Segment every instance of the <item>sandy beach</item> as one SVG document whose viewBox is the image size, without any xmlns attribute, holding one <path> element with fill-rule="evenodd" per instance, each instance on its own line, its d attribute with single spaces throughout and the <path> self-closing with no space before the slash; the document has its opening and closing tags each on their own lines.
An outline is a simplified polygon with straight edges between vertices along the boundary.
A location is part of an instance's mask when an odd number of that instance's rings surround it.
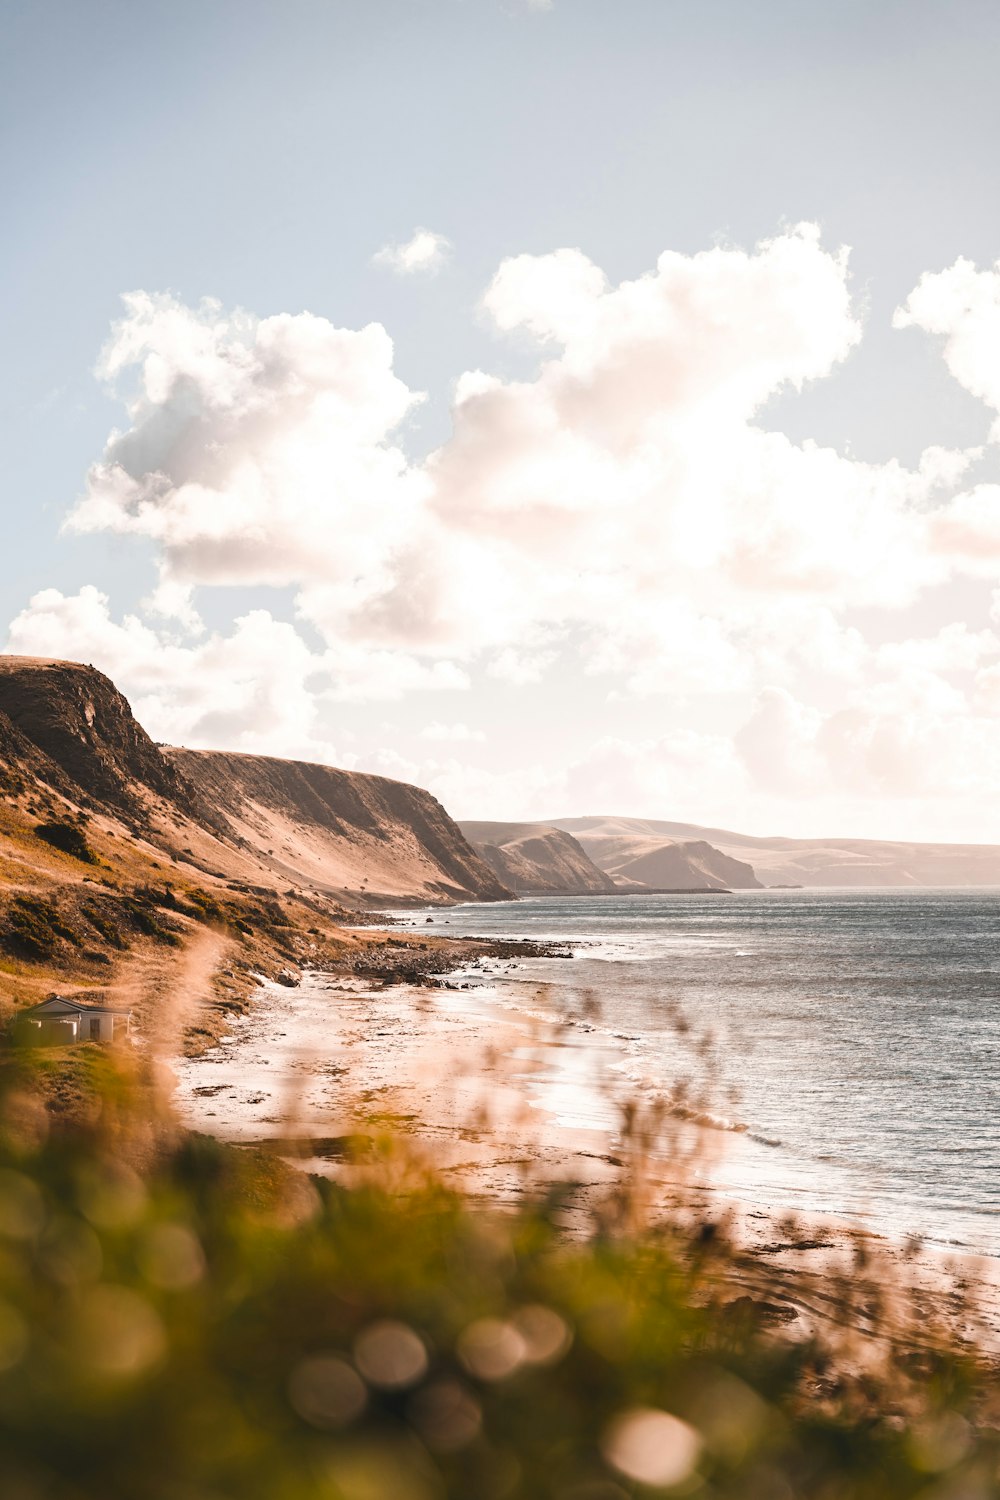
<svg viewBox="0 0 1000 1500">
<path fill-rule="evenodd" d="M 894 1321 L 930 1332 L 944 1324 L 981 1348 L 1000 1352 L 1000 1265 L 994 1260 L 922 1248 L 835 1215 L 801 1216 L 726 1189 L 741 1180 L 740 1157 L 748 1148 L 745 1138 L 638 1100 L 622 1044 L 585 1020 L 553 1012 L 543 986 L 533 986 L 535 1005 L 500 1005 L 488 982 L 498 971 L 511 975 L 515 960 L 479 958 L 436 985 L 373 986 L 361 979 L 309 971 L 295 989 L 266 981 L 248 1015 L 237 1019 L 217 1048 L 176 1062 L 175 1106 L 186 1125 L 237 1142 L 264 1145 L 308 1171 L 355 1183 L 394 1152 L 410 1171 L 424 1167 L 483 1202 L 502 1207 L 559 1184 L 566 1232 L 581 1233 L 620 1214 L 631 1228 L 655 1221 L 723 1223 L 737 1251 L 726 1267 L 733 1293 L 765 1300 L 776 1320 L 801 1334 L 818 1325 L 842 1325 L 845 1338 L 866 1334 L 865 1305 L 872 1311 L 870 1334 L 884 1314 L 890 1287 Z"/>
<path fill-rule="evenodd" d="M 532 1017 L 490 1004 L 459 969 L 445 988 L 402 984 L 374 987 L 362 980 L 312 971 L 294 989 L 265 981 L 250 1014 L 238 1019 L 216 1049 L 176 1063 L 176 1105 L 185 1123 L 230 1140 L 271 1143 L 312 1171 L 350 1177 L 348 1138 L 391 1130 L 443 1175 L 498 1203 L 546 1182 L 576 1180 L 584 1188 L 609 1181 L 619 1169 L 606 1085 L 601 1079 L 615 1060 L 611 1053 L 556 1018 Z M 502 960 L 479 960 L 475 972 L 481 977 Z M 595 1097 L 604 1102 L 604 1111 L 592 1108 Z"/>
</svg>

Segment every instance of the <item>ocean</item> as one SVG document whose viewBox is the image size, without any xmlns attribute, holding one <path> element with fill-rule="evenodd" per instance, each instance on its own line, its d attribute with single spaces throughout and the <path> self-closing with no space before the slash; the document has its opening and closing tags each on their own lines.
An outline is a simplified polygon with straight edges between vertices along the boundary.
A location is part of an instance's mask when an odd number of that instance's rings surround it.
<svg viewBox="0 0 1000 1500">
<path fill-rule="evenodd" d="M 600 1118 L 610 1095 L 666 1093 L 686 1076 L 708 1091 L 707 1110 L 733 1144 L 712 1176 L 727 1193 L 768 1208 L 855 1217 L 886 1233 L 918 1235 L 933 1244 L 1000 1255 L 1000 890 L 836 890 L 738 892 L 730 894 L 538 898 L 404 914 L 405 924 L 449 934 L 555 939 L 572 949 L 572 959 L 531 960 L 515 969 L 467 975 L 488 1003 L 572 1015 L 571 1024 L 605 1042 L 606 1084 L 559 1107 Z"/>
</svg>

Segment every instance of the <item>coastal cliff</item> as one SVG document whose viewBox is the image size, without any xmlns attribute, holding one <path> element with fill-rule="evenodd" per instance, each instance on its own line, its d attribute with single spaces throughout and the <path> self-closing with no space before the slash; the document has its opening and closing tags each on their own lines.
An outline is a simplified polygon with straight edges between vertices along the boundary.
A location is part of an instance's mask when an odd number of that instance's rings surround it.
<svg viewBox="0 0 1000 1500">
<path fill-rule="evenodd" d="M 424 790 L 385 778 L 260 756 L 169 749 L 157 746 L 135 718 L 126 699 L 109 678 L 92 667 L 70 662 L 0 655 L 0 755 L 11 787 L 15 780 L 29 798 L 43 787 L 51 804 L 53 793 L 65 812 L 109 820 L 171 861 L 191 866 L 210 876 L 244 878 L 266 886 L 297 884 L 353 899 L 503 899 L 509 892 L 473 850 L 436 799 Z"/>
<path fill-rule="evenodd" d="M 464 835 L 505 886 L 520 895 L 608 893 L 616 889 L 614 881 L 594 864 L 576 839 L 561 830 L 540 824 L 479 821 L 462 821 L 459 825 Z"/>
<path fill-rule="evenodd" d="M 391 980 L 437 971 L 454 961 L 436 939 L 382 941 L 353 927 L 378 904 L 505 899 L 510 893 L 474 851 L 434 797 L 421 789 L 382 778 L 260 757 L 165 750 L 151 740 L 112 681 L 88 665 L 2 655 L 0 666 L 0 1018 L 53 993 L 132 1010 L 142 1034 L 169 1053 L 211 1045 L 234 1015 L 245 1010 L 262 974 L 291 982 L 304 963 Z"/>
<path fill-rule="evenodd" d="M 349 900 L 358 896 L 428 900 L 452 899 L 501 900 L 510 897 L 508 888 L 472 847 L 438 801 L 426 790 L 390 779 L 326 766 L 251 754 L 170 749 L 165 752 L 168 763 L 194 787 L 202 800 L 223 815 L 239 839 L 254 850 L 273 878 L 320 886 Z"/>
<path fill-rule="evenodd" d="M 759 888 L 761 884 L 750 864 L 733 858 L 704 840 L 690 840 L 673 843 L 661 843 L 633 857 L 613 858 L 607 867 L 619 883 L 637 884 L 655 889 L 700 889 L 711 890 Z"/>
</svg>

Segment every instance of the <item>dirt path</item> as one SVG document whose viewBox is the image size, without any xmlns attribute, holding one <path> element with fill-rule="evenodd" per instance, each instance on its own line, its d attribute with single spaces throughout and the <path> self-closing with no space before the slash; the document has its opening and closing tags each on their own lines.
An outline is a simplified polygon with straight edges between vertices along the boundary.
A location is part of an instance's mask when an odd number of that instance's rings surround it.
<svg viewBox="0 0 1000 1500">
<path fill-rule="evenodd" d="M 197 1023 L 215 997 L 213 979 L 235 948 L 235 941 L 220 930 L 193 924 L 186 930 L 181 948 L 149 947 L 129 958 L 108 990 L 108 998 L 113 1004 L 132 1008 L 139 1033 L 158 1057 L 168 1059 L 182 1052 L 185 1033 Z"/>
</svg>

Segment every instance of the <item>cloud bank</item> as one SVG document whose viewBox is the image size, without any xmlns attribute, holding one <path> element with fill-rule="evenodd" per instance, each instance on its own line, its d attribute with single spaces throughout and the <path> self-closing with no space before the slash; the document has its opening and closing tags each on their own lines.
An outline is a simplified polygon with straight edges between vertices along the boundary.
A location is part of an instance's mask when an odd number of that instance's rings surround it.
<svg viewBox="0 0 1000 1500">
<path fill-rule="evenodd" d="M 982 451 L 927 447 L 917 466 L 866 463 L 767 426 L 768 402 L 833 373 L 862 340 L 845 251 L 824 249 L 815 227 L 802 224 L 756 246 L 662 255 L 648 274 L 615 285 L 578 249 L 505 260 L 484 293 L 482 308 L 500 336 L 537 349 L 534 378 L 510 381 L 478 369 L 457 379 L 451 437 L 421 464 L 406 456 L 407 420 L 423 398 L 394 374 L 392 340 L 381 325 L 346 331 L 308 313 L 261 319 L 208 302 L 189 308 L 169 296 L 132 293 L 100 359 L 99 375 L 121 391 L 125 412 L 66 521 L 68 531 L 140 538 L 156 548 L 160 582 L 141 615 L 119 620 L 96 589 L 37 594 L 11 625 L 10 649 L 91 658 L 122 681 L 158 737 L 338 757 L 328 729 L 333 702 L 398 699 L 416 691 L 465 693 L 460 724 L 434 719 L 420 739 L 462 746 L 463 761 L 399 760 L 400 772 L 428 781 L 463 814 L 605 807 L 711 818 L 717 805 L 777 810 L 794 802 L 875 815 L 889 803 L 968 832 L 999 773 L 1000 645 L 995 620 L 956 618 L 923 633 L 891 627 L 956 578 L 982 591 L 1000 580 L 1000 486 L 967 480 Z M 987 442 L 1000 442 L 1000 272 L 962 262 L 920 279 L 894 321 L 938 338 L 950 373 L 996 416 Z M 491 689 L 559 680 L 569 671 L 579 676 L 596 732 L 571 766 L 525 763 L 503 773 L 481 760 L 475 706 Z M 296 603 L 292 621 L 254 609 L 221 635 L 205 633 L 197 613 L 198 590 L 291 585 Z M 672 733 L 628 742 L 605 734 L 614 702 L 671 706 Z"/>
</svg>

